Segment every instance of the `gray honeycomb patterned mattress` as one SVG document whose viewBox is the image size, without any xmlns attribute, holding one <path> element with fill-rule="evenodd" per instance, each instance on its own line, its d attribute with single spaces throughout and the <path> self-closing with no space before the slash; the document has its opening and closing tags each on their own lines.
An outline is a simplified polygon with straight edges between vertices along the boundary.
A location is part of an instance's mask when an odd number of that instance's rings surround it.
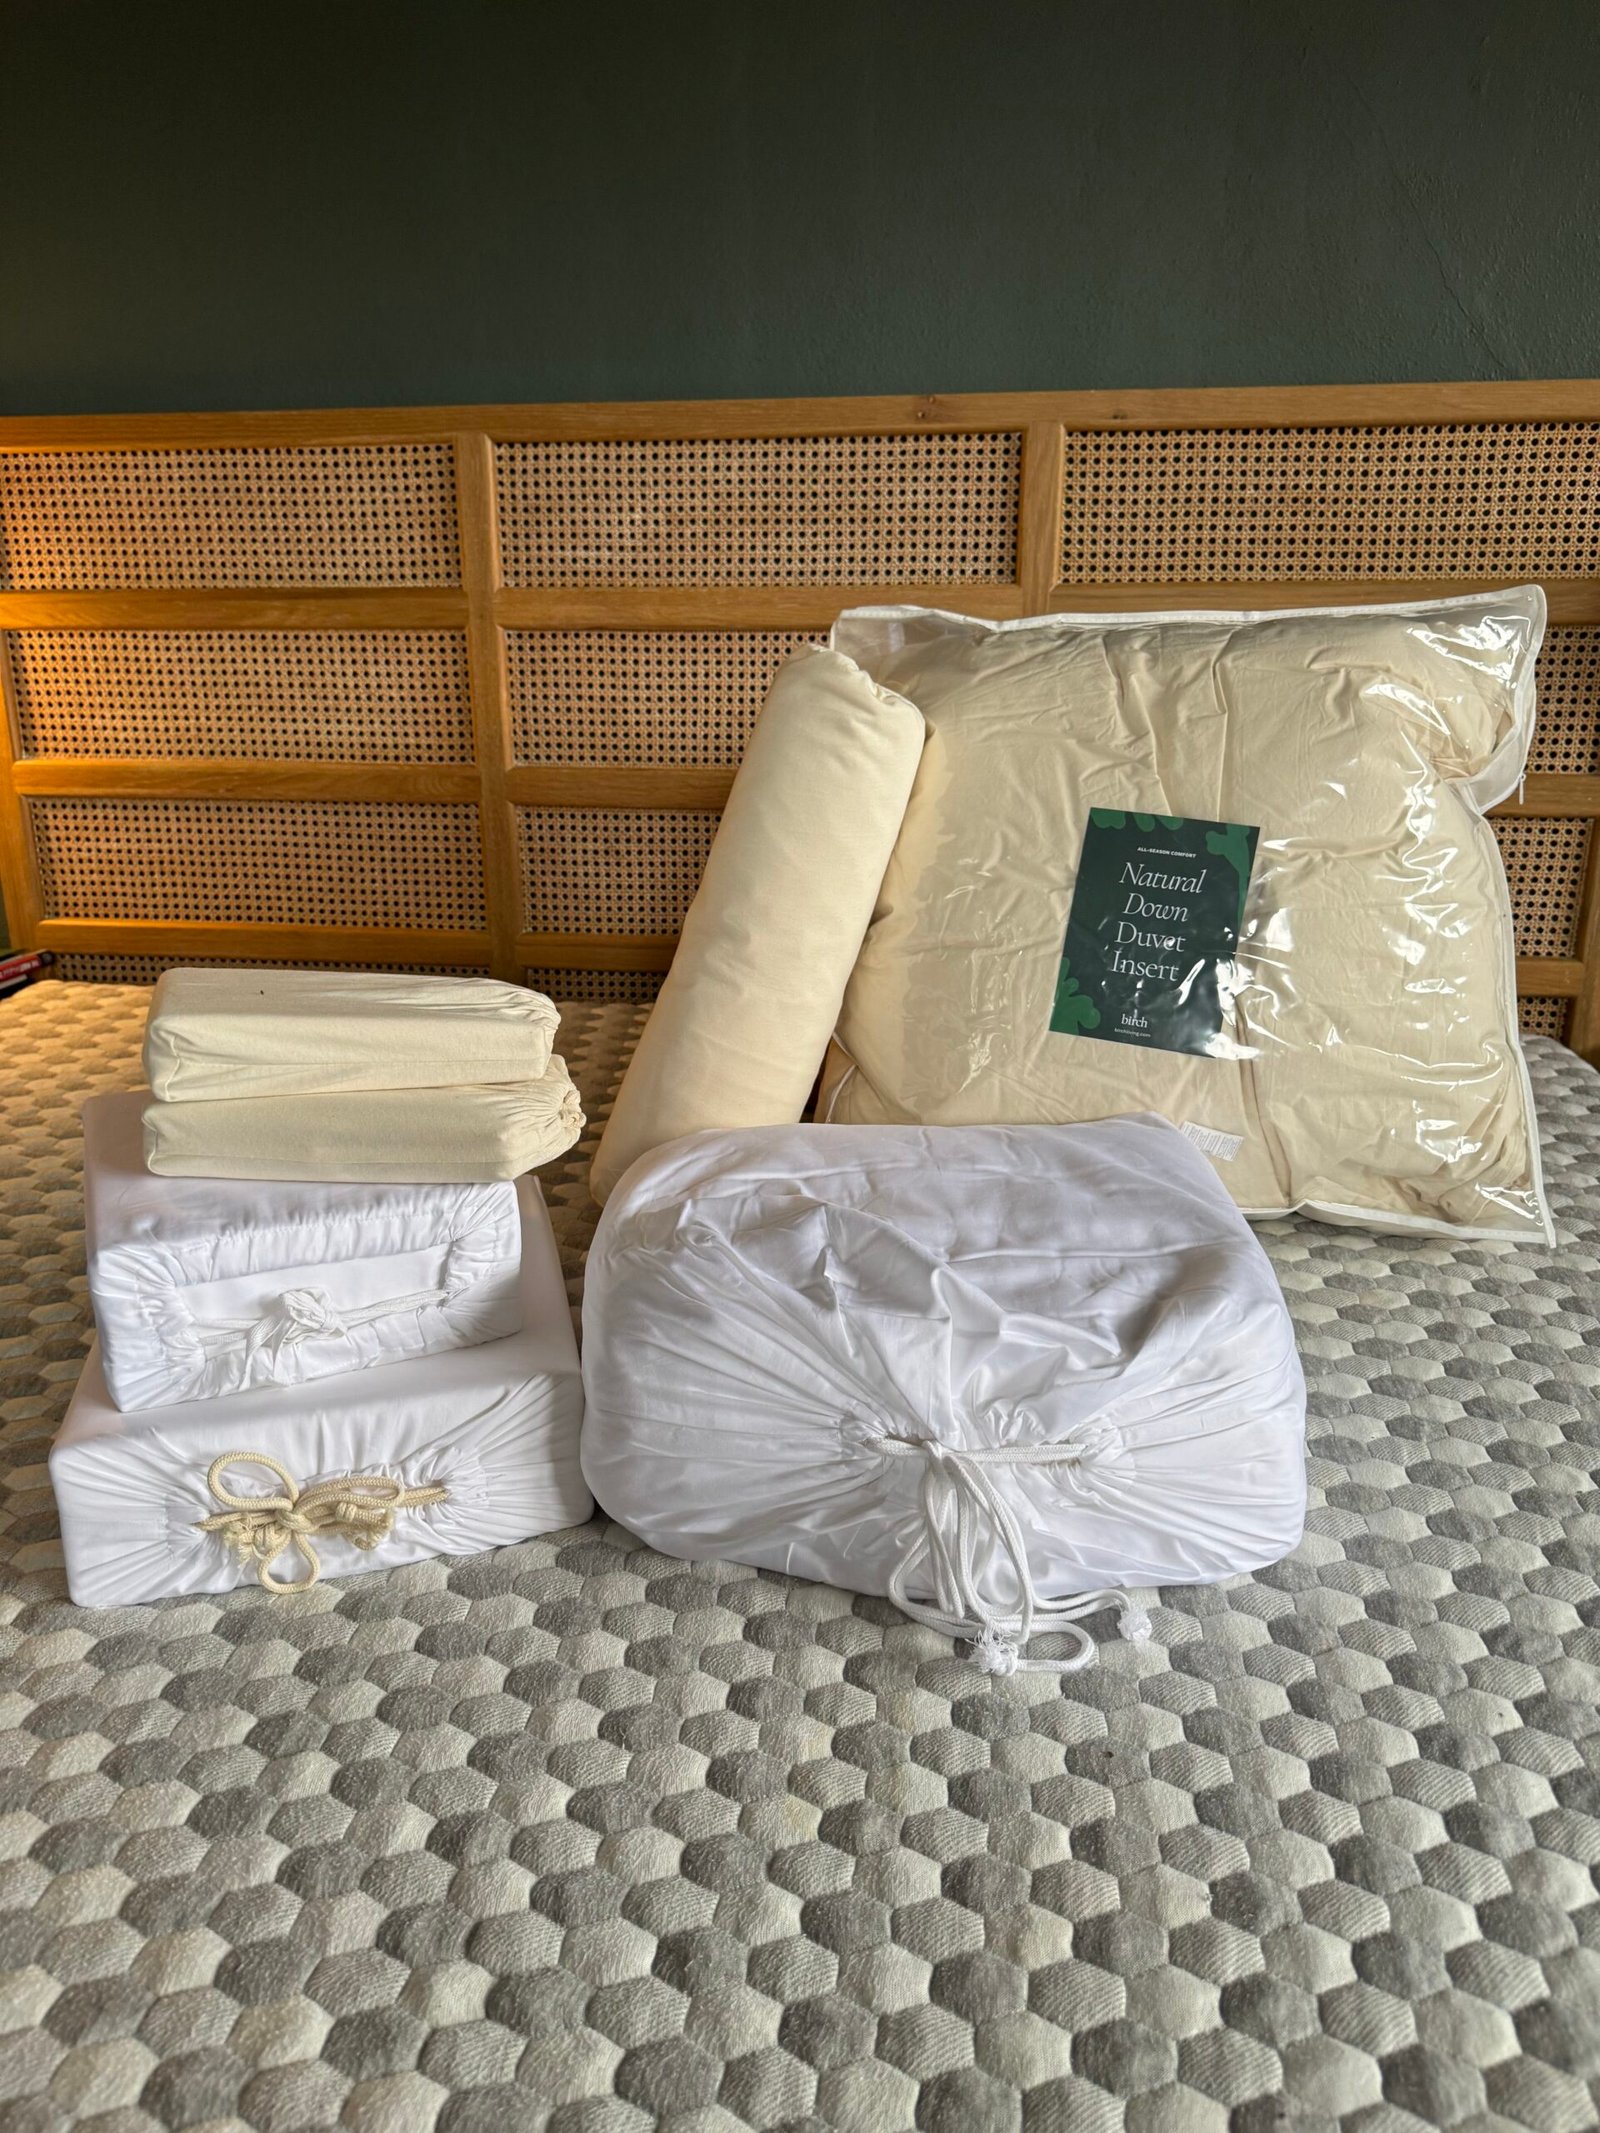
<svg viewBox="0 0 1600 2133">
<path fill-rule="evenodd" d="M 1109 1642 L 1089 1672 L 989 1681 L 886 1605 L 730 1566 L 665 1560 L 603 1522 L 476 1559 L 434 1561 L 273 1601 L 255 1591 L 106 1613 L 67 1604 L 44 1459 L 86 1346 L 77 1109 L 90 1091 L 134 1084 L 146 994 L 132 987 L 44 984 L 0 1006 L 0 1436 L 4 1494 L 0 1620 L 0 2121 L 7 2133 L 188 2128 L 377 2133 L 720 2133 L 733 2127 L 970 2133 L 1580 2132 L 1596 2125 L 1600 2078 L 1600 1077 L 1544 1038 L 1529 1045 L 1560 1240 L 1555 1250 L 1386 1239 L 1289 1220 L 1263 1231 L 1299 1325 L 1310 1386 L 1311 1525 L 1294 1558 L 1232 1588 L 1164 1593 L 1149 1645 Z M 593 1004 L 570 1009 L 561 1045 L 599 1123 L 642 1010 Z M 582 1184 L 594 1132 L 547 1184 L 574 1294 L 594 1216 Z"/>
</svg>

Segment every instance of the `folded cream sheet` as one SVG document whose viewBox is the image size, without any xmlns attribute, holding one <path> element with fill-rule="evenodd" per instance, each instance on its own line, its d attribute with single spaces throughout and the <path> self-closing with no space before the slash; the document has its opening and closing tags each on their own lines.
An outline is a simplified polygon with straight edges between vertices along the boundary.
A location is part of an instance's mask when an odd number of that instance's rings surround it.
<svg viewBox="0 0 1600 2133">
<path fill-rule="evenodd" d="M 312 970 L 175 968 L 162 975 L 153 995 L 144 1048 L 144 1073 L 155 1096 L 166 1101 L 226 1101 L 335 1092 L 531 1082 L 547 1072 L 559 1016 L 550 1000 L 526 987 L 484 978 Z"/>
<path fill-rule="evenodd" d="M 149 1170 L 163 1176 L 370 1182 L 483 1183 L 512 1178 L 555 1159 L 576 1141 L 585 1123 L 578 1092 L 559 1057 L 551 1057 L 547 1071 L 535 1078 L 482 1085 L 344 1091 L 193 1102 L 150 1101 L 144 1108 L 144 1150 Z"/>
</svg>

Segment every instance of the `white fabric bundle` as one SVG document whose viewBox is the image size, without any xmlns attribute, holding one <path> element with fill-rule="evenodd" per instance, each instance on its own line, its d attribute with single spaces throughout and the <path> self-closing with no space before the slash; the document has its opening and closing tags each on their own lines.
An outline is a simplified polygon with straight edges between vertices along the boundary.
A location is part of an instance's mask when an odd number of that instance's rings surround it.
<svg viewBox="0 0 1600 2133">
<path fill-rule="evenodd" d="M 257 1579 L 272 1590 L 300 1589 L 317 1578 L 490 1549 L 585 1520 L 593 1509 L 577 1458 L 583 1392 L 556 1244 L 535 1182 L 520 1182 L 522 1331 L 502 1340 L 290 1387 L 267 1388 L 127 1416 L 111 1404 L 97 1348 L 92 1349 L 50 1459 L 72 1598 L 82 1606 L 120 1606 L 173 1594 L 223 1590 Z"/>
<path fill-rule="evenodd" d="M 428 1185 L 273 1184 L 153 1178 L 142 1161 L 141 1092 L 90 1098 L 83 1112 L 87 1270 L 108 1390 L 120 1409 L 135 1410 L 311 1379 L 502 1338 L 521 1325 L 519 1216 L 513 1184 Z"/>
<path fill-rule="evenodd" d="M 535 1081 L 547 1071 L 559 1018 L 550 1000 L 524 987 L 485 978 L 311 970 L 185 967 L 166 971 L 155 988 L 144 1045 L 144 1074 L 157 1098 L 170 1101 L 204 1101 L 319 1093 Z"/>
<path fill-rule="evenodd" d="M 607 1512 L 666 1554 L 738 1560 L 890 1598 L 920 1619 L 976 1640 L 979 1663 L 1007 1673 L 1029 1636 L 1111 1603 L 1120 1588 L 1212 1581 L 1274 1561 L 1297 1544 L 1305 1515 L 1304 1386 L 1289 1316 L 1266 1256 L 1204 1159 L 1177 1130 L 1148 1115 L 1059 1128 L 789 1128 L 693 1135 L 640 1162 L 610 1199 L 589 1256 L 584 1307 L 585 1476 Z M 1070 1661 L 1085 1664 L 1093 1650 L 1080 1630 Z"/>
</svg>

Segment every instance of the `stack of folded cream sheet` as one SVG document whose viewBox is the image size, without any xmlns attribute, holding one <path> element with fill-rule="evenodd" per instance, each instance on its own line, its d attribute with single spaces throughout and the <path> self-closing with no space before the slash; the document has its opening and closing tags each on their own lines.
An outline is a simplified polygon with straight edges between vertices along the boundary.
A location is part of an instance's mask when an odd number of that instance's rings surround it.
<svg viewBox="0 0 1600 2133">
<path fill-rule="evenodd" d="M 527 1169 L 567 1148 L 583 1125 L 575 1091 L 551 1049 L 557 1011 L 538 994 L 486 981 L 193 970 L 168 973 L 153 1002 L 144 1058 L 157 1100 L 137 1091 L 94 1098 L 85 1108 L 86 1261 L 98 1335 L 51 1457 L 73 1598 L 97 1606 L 228 1587 L 255 1576 L 271 1591 L 302 1590 L 320 1575 L 487 1548 L 584 1519 L 592 1508 L 577 1461 L 582 1389 L 561 1271 L 543 1200 Z"/>
<path fill-rule="evenodd" d="M 529 989 L 486 979 L 310 971 L 179 969 L 167 972 L 156 987 L 145 1040 L 144 1067 L 154 1098 L 144 1113 L 145 1149 L 151 1171 L 168 1176 L 423 1182 L 487 1182 L 511 1178 L 547 1162 L 573 1144 L 584 1124 L 577 1093 L 552 1045 L 559 1018 L 553 1003 Z"/>
</svg>

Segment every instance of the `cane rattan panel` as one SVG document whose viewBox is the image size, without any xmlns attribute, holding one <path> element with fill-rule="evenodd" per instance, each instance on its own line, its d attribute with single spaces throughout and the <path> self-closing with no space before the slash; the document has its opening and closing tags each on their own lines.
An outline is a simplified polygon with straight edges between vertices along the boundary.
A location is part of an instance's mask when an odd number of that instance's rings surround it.
<svg viewBox="0 0 1600 2133">
<path fill-rule="evenodd" d="M 145 418 L 0 418 L 0 879 L 16 941 L 55 950 L 60 974 L 149 976 L 172 960 L 287 961 L 436 969 L 428 949 L 511 978 L 538 957 L 537 982 L 568 996 L 649 998 L 701 872 L 726 784 L 776 664 L 860 596 L 936 600 L 1001 619 L 1083 597 L 1108 610 L 1171 604 L 1192 584 L 1229 607 L 1323 599 L 1319 586 L 1349 584 L 1359 599 L 1466 580 L 1543 580 L 1555 619 L 1540 665 L 1541 712 L 1523 813 L 1500 818 L 1531 1018 L 1600 1058 L 1600 895 L 1589 819 L 1600 811 L 1600 383 L 1565 383 L 602 407 L 454 409 Z"/>
<path fill-rule="evenodd" d="M 1550 1036 L 1565 1041 L 1570 1020 L 1571 1000 L 1543 997 L 1524 997 L 1519 1000 L 1520 1027 L 1525 1032 Z"/>
<path fill-rule="evenodd" d="M 465 636 L 456 632 L 221 632 L 42 630 L 11 633 L 7 642 L 23 754 L 61 756 L 242 757 L 299 760 L 452 762 L 472 759 L 472 726 Z"/>
<path fill-rule="evenodd" d="M 665 439 L 501 444 L 496 453 L 504 581 L 512 587 L 695 586 L 1006 582 L 1016 575 L 1021 434 L 973 433 L 736 439 Z"/>
<path fill-rule="evenodd" d="M 658 972 L 571 969 L 549 966 L 529 967 L 523 974 L 523 982 L 559 1002 L 593 1002 L 620 1001 L 642 1004 L 652 1004 L 660 990 L 664 974 Z"/>
<path fill-rule="evenodd" d="M 320 802 L 244 802 L 45 799 L 32 802 L 45 916 L 111 919 L 357 925 L 444 929 L 482 927 L 484 908 L 476 809 L 464 806 Z"/>
<path fill-rule="evenodd" d="M 676 932 L 697 885 L 720 817 L 708 812 L 647 812 L 630 810 L 530 808 L 519 810 L 528 930 L 655 936 Z"/>
<path fill-rule="evenodd" d="M 1232 580 L 1289 580 L 1584 577 L 1600 571 L 1600 423 L 1490 423 L 1410 427 L 1068 431 L 1062 577 L 1082 583 L 1222 583 Z"/>
<path fill-rule="evenodd" d="M 0 587 L 21 590 L 294 586 L 419 586 L 451 584 L 459 578 L 453 460 L 447 444 L 402 444 L 277 448 L 0 454 Z"/>
<path fill-rule="evenodd" d="M 802 645 L 824 641 L 826 632 L 655 632 L 550 630 L 509 634 L 508 660 L 515 754 L 520 761 L 682 765 L 736 765 L 776 667 Z"/>
<path fill-rule="evenodd" d="M 1600 772 L 1600 629 L 1590 627 L 1550 628 L 1538 664 L 1538 720 L 1528 765 L 1529 773 L 1594 775 Z"/>
<path fill-rule="evenodd" d="M 1518 955 L 1528 957 L 1565 957 L 1572 952 L 1592 824 L 1583 819 L 1499 818 L 1494 824 L 1504 861 L 1515 914 Z"/>
<path fill-rule="evenodd" d="M 221 958 L 192 953 L 183 955 L 157 956 L 98 954 L 68 954 L 60 956 L 49 975 L 63 980 L 149 985 L 166 970 L 175 967 L 276 968 L 345 970 L 353 968 L 425 975 L 487 976 L 487 966 L 389 963 L 366 960 L 344 963 L 298 960 L 291 965 L 265 958 Z"/>
</svg>

